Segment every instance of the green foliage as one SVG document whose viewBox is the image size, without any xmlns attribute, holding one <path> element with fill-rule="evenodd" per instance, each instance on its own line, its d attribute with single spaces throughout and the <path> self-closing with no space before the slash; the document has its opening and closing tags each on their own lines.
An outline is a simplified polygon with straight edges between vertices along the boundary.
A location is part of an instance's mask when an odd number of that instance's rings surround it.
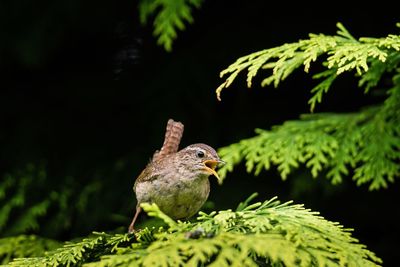
<svg viewBox="0 0 400 267">
<path fill-rule="evenodd" d="M 143 24 L 147 23 L 149 17 L 155 13 L 157 13 L 154 20 L 154 29 L 153 34 L 158 37 L 157 44 L 164 46 L 165 50 L 171 51 L 173 42 L 177 35 L 177 29 L 181 30 L 185 30 L 185 22 L 192 23 L 193 19 L 191 12 L 192 7 L 198 8 L 201 6 L 202 0 L 141 0 L 139 6 L 141 23 Z"/>
<path fill-rule="evenodd" d="M 47 212 L 51 201 L 49 197 L 37 198 L 29 197 L 37 190 L 37 186 L 43 185 L 46 179 L 46 173 L 42 167 L 36 167 L 30 164 L 25 169 L 18 171 L 15 175 L 7 174 L 0 184 L 0 200 L 1 204 L 0 213 L 0 229 L 1 233 L 15 234 L 37 229 L 39 226 L 38 220 Z"/>
<path fill-rule="evenodd" d="M 98 189 L 97 183 L 92 183 L 85 186 L 77 187 L 75 183 L 67 177 L 62 183 L 56 185 L 52 184 L 52 180 L 47 176 L 47 173 L 43 165 L 28 164 L 25 168 L 10 174 L 6 174 L 0 183 L 0 234 L 5 235 L 13 235 L 43 231 L 43 232 L 54 236 L 59 232 L 71 227 L 71 218 L 73 214 L 81 215 L 86 211 L 88 197 Z M 49 187 L 53 190 L 44 194 L 38 193 Z M 80 188 L 80 192 L 77 193 L 75 188 Z"/>
<path fill-rule="evenodd" d="M 27 259 L 22 258 L 14 260 L 10 265 L 25 266 L 57 266 L 68 265 L 66 266 L 74 265 L 78 265 L 85 257 L 92 256 L 91 253 L 94 249 L 103 244 L 105 239 L 101 234 L 97 236 L 92 238 L 85 239 L 80 242 L 72 243 L 67 243 L 62 247 L 58 248 L 55 250 L 48 252 L 42 257 L 31 257 Z"/>
<path fill-rule="evenodd" d="M 349 34 L 347 30 L 338 22 L 339 29 L 336 36 L 329 36 L 322 34 L 310 34 L 309 39 L 299 41 L 295 43 L 286 44 L 273 48 L 263 50 L 240 58 L 226 69 L 221 72 L 220 77 L 229 74 L 229 77 L 217 88 L 216 92 L 219 99 L 222 90 L 230 86 L 240 72 L 247 69 L 247 86 L 251 87 L 253 79 L 261 69 L 268 69 L 273 71 L 261 82 L 262 86 L 273 84 L 276 87 L 294 71 L 301 66 L 304 66 L 304 71 L 309 72 L 311 64 L 326 54 L 323 65 L 332 71 L 325 71 L 313 77 L 318 78 L 328 77 L 323 81 L 312 90 L 313 96 L 309 101 L 312 111 L 321 98 L 315 97 L 321 91 L 327 91 L 335 78 L 344 72 L 356 70 L 356 73 L 360 76 L 368 72 L 368 76 L 372 77 L 362 79 L 361 85 L 367 82 L 367 87 L 370 87 L 380 79 L 383 72 L 376 69 L 383 68 L 388 71 L 395 69 L 399 62 L 400 39 L 400 35 L 389 35 L 384 38 L 361 38 L 357 40 Z M 369 64 L 375 64 L 374 68 L 370 69 Z M 385 67 L 381 66 L 389 59 Z"/>
<path fill-rule="evenodd" d="M 143 209 L 149 214 L 165 221 L 167 228 L 145 228 L 135 235 L 127 234 L 115 234 L 97 233 L 91 237 L 75 243 L 67 243 L 63 247 L 47 253 L 43 257 L 21 258 L 11 261 L 11 266 L 134 266 L 257 266 L 261 264 L 268 266 L 378 266 L 382 261 L 350 235 L 350 229 L 346 229 L 337 223 L 330 222 L 324 219 L 315 212 L 305 209 L 300 205 L 294 205 L 290 202 L 282 204 L 274 198 L 265 202 L 249 203 L 257 195 L 255 194 L 239 205 L 236 211 L 229 210 L 214 212 L 208 214 L 200 212 L 197 220 L 190 222 L 174 221 L 160 211 L 156 205 L 142 204 Z"/>
<path fill-rule="evenodd" d="M 387 90 L 388 98 L 381 106 L 366 108 L 356 113 L 339 114 L 327 113 L 300 116 L 300 120 L 287 122 L 280 126 L 275 126 L 269 131 L 257 130 L 258 135 L 220 149 L 219 153 L 227 163 L 219 172 L 222 178 L 238 164 L 245 159 L 248 172 L 254 171 L 258 175 L 262 169 L 268 169 L 275 164 L 284 180 L 292 170 L 302 164 L 311 169 L 312 176 L 316 177 L 323 171 L 334 184 L 341 182 L 344 176 L 351 175 L 358 185 L 368 183 L 370 190 L 386 188 L 388 183 L 400 176 L 400 167 L 398 163 L 400 158 L 400 76 L 399 72 L 400 56 L 400 35 L 389 35 L 384 38 L 365 38 L 355 39 L 342 25 L 338 24 L 339 32 L 334 36 L 310 34 L 308 39 L 257 52 L 240 58 L 221 73 L 221 76 L 229 74 L 228 78 L 217 90 L 218 99 L 222 90 L 231 85 L 239 73 L 247 69 L 247 83 L 250 88 L 253 79 L 261 69 L 273 70 L 262 82 L 263 86 L 272 84 L 276 87 L 296 69 L 304 65 L 304 72 L 309 72 L 311 64 L 320 59 L 325 70 L 312 76 L 323 80 L 311 90 L 312 95 L 308 102 L 312 112 L 323 96 L 330 89 L 332 84 L 342 73 L 355 71 L 360 87 L 364 87 L 365 93 L 378 87 L 383 76 L 393 74 L 392 87 Z"/>
<path fill-rule="evenodd" d="M 9 237 L 0 239 L 0 263 L 4 264 L 8 263 L 11 259 L 15 258 L 28 257 L 35 257 L 44 255 L 45 251 L 52 250 L 62 245 L 58 242 L 50 239 L 42 238 L 37 236 L 31 235 L 19 235 L 21 236 Z"/>
</svg>

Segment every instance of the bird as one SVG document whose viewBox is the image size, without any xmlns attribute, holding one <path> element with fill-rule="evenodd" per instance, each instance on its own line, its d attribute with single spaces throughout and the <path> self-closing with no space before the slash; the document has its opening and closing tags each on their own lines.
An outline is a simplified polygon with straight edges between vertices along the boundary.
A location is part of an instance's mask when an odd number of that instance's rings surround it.
<svg viewBox="0 0 400 267">
<path fill-rule="evenodd" d="M 188 219 L 198 212 L 208 198 L 210 191 L 210 187 L 209 176 L 213 175 L 220 181 L 216 168 L 219 164 L 225 164 L 218 155 L 215 149 L 208 145 L 203 143 L 196 143 L 179 150 L 179 146 L 184 130 L 184 125 L 180 122 L 169 119 L 167 123 L 165 135 L 163 144 L 160 150 L 154 153 L 152 158 L 145 168 L 136 179 L 133 187 L 136 197 L 137 203 L 135 213 L 127 231 L 131 233 L 136 231 L 134 227 L 136 221 L 141 211 L 140 203 L 155 203 L 160 209 L 160 210 L 173 219 L 178 220 L 183 220 Z"/>
</svg>

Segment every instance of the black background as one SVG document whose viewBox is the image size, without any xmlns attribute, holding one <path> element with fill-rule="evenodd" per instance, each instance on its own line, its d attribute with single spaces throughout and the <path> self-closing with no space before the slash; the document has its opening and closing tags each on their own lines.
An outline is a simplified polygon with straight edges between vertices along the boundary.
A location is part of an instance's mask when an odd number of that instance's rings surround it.
<svg viewBox="0 0 400 267">
<path fill-rule="evenodd" d="M 216 148 L 222 147 L 254 135 L 254 128 L 268 128 L 308 112 L 309 90 L 316 84 L 311 78 L 300 71 L 292 75 L 277 89 L 259 87 L 262 73 L 256 78 L 251 89 L 246 88 L 245 75 L 240 75 L 233 85 L 222 92 L 222 102 L 216 101 L 215 90 L 222 81 L 218 73 L 239 57 L 263 49 L 307 38 L 308 33 L 335 34 L 337 22 L 342 22 L 355 37 L 383 37 L 390 33 L 398 33 L 396 26 L 398 10 L 384 1 L 373 5 L 350 2 L 320 2 L 315 4 L 261 1 L 205 1 L 201 8 L 193 12 L 194 23 L 180 33 L 169 54 L 156 44 L 151 23 L 140 25 L 138 18 L 137 3 L 133 1 L 43 1 L 3 0 L 0 4 L 0 172 L 4 173 L 24 166 L 28 163 L 45 162 L 51 179 L 72 175 L 84 184 L 88 180 L 103 179 L 109 190 L 97 198 L 103 213 L 117 213 L 124 216 L 127 225 L 135 202 L 131 188 L 135 178 L 148 161 L 154 151 L 161 146 L 166 121 L 171 117 L 186 124 L 182 146 L 197 142 L 204 142 Z M 397 250 L 398 224 L 398 184 L 390 184 L 388 188 L 369 193 L 367 186 L 356 187 L 350 178 L 339 186 L 333 186 L 322 177 L 313 180 L 308 171 L 300 168 L 283 183 L 274 169 L 254 178 L 246 173 L 244 166 L 239 166 L 221 187 L 213 180 L 210 198 L 217 208 L 231 208 L 255 191 L 260 193 L 260 200 L 278 196 L 282 201 L 293 200 L 321 213 L 325 218 L 355 229 L 354 235 L 385 261 L 385 267 L 394 264 L 394 255 Z M 381 102 L 383 98 L 372 94 L 364 95 L 351 75 L 345 74 L 328 93 L 316 111 L 350 112 L 363 106 Z M 112 223 L 93 219 L 91 224 L 77 232 L 69 232 L 66 238 L 96 230 L 117 227 Z M 116 176 L 114 166 L 123 172 Z"/>
</svg>

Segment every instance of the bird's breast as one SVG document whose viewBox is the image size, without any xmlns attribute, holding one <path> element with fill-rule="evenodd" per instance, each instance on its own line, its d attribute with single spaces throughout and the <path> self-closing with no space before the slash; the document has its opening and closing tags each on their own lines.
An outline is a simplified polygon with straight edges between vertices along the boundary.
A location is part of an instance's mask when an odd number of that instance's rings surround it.
<svg viewBox="0 0 400 267">
<path fill-rule="evenodd" d="M 149 181 L 141 182 L 136 185 L 135 191 L 138 203 L 148 202 L 157 204 L 163 212 L 172 218 L 177 219 L 184 219 L 192 216 L 197 213 L 209 196 L 210 186 L 208 176 L 204 176 L 199 176 L 194 179 L 189 179 L 173 176 L 165 176 Z"/>
</svg>

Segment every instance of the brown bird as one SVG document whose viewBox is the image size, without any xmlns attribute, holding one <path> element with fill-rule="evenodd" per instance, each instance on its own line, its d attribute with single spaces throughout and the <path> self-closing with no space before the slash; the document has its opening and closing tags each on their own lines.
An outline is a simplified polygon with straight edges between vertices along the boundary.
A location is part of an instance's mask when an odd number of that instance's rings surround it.
<svg viewBox="0 0 400 267">
<path fill-rule="evenodd" d="M 160 151 L 155 152 L 152 159 L 136 180 L 133 188 L 135 192 L 137 200 L 136 212 L 129 227 L 129 232 L 134 232 L 134 224 L 141 210 L 140 204 L 145 202 L 154 203 L 166 214 L 174 219 L 187 219 L 197 213 L 207 199 L 210 191 L 210 185 L 208 177 L 213 174 L 218 180 L 219 177 L 215 170 L 218 164 L 223 162 L 212 147 L 201 143 L 190 145 L 183 149 L 178 151 L 184 128 L 183 124 L 170 119 L 167 124 L 164 143 Z"/>
</svg>

